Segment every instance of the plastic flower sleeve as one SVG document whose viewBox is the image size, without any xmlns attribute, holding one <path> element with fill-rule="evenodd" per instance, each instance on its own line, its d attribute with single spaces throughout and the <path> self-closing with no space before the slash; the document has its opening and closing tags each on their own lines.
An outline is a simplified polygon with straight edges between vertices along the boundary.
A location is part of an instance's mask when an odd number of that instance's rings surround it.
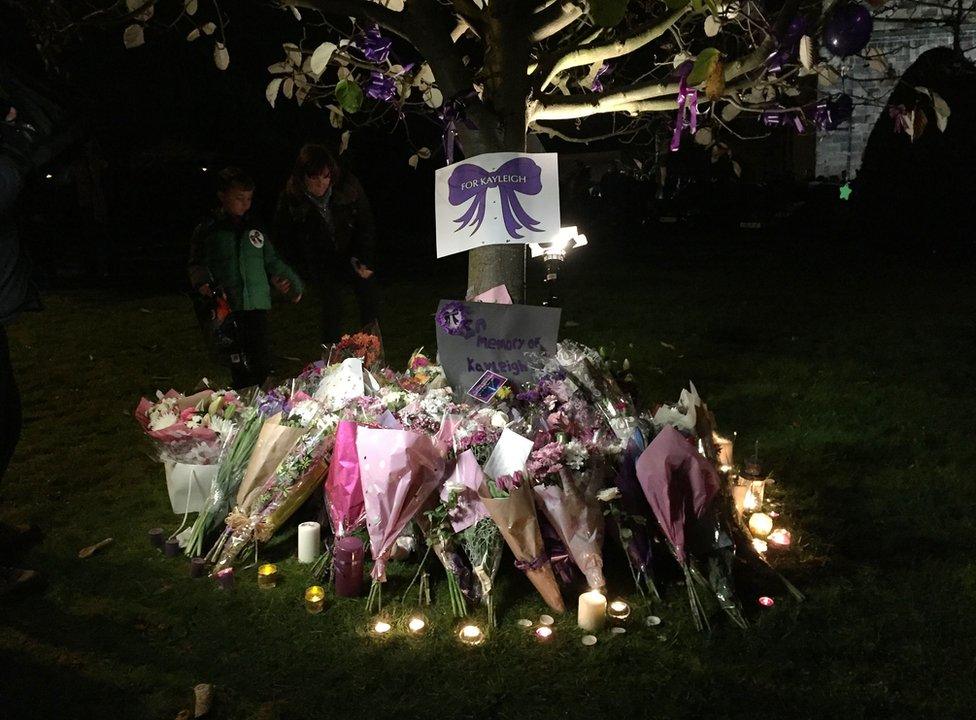
<svg viewBox="0 0 976 720">
<path fill-rule="evenodd" d="M 342 421 L 338 425 L 332 459 L 325 482 L 326 502 L 330 523 L 334 534 L 338 539 L 363 526 L 365 522 L 365 509 L 356 441 L 358 425 L 349 421 Z"/>
</svg>

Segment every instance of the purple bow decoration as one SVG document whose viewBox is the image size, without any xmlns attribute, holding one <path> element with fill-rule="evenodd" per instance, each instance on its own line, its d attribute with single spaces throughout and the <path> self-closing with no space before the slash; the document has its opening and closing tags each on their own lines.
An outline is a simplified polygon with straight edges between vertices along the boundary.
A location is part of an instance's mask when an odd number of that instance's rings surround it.
<svg viewBox="0 0 976 720">
<path fill-rule="evenodd" d="M 698 90 L 687 88 L 687 77 L 691 70 L 689 66 L 686 70 L 682 71 L 677 99 L 678 107 L 674 131 L 670 146 L 671 152 L 676 152 L 680 149 L 681 135 L 687 122 L 691 134 L 694 135 L 697 131 L 698 105 Z"/>
<path fill-rule="evenodd" d="M 380 63 L 384 62 L 388 59 L 392 43 L 391 39 L 384 37 L 381 33 L 379 27 L 374 25 L 360 37 L 356 39 L 356 46 L 367 60 L 376 63 Z"/>
<path fill-rule="evenodd" d="M 798 51 L 800 40 L 807 30 L 808 22 L 804 16 L 795 16 L 779 41 L 777 49 L 768 56 L 766 63 L 768 70 L 773 73 L 778 73 L 782 71 L 785 63 L 795 56 Z"/>
<path fill-rule="evenodd" d="M 396 94 L 396 88 L 395 81 L 381 72 L 373 70 L 370 74 L 370 79 L 365 92 L 366 96 L 379 101 L 389 102 Z"/>
<path fill-rule="evenodd" d="M 472 201 L 467 210 L 454 221 L 460 224 L 455 233 L 473 223 L 472 235 L 480 228 L 485 216 L 488 190 L 497 187 L 500 197 L 502 214 L 506 230 L 511 238 L 523 238 L 519 231 L 524 228 L 534 232 L 542 232 L 541 228 L 534 227 L 540 224 L 522 208 L 518 194 L 535 195 L 542 190 L 541 167 L 528 157 L 519 157 L 508 161 L 495 170 L 489 172 L 478 166 L 470 163 L 461 164 L 456 167 L 448 180 L 450 204 L 456 206 Z"/>
<path fill-rule="evenodd" d="M 436 323 L 443 331 L 450 335 L 465 336 L 467 332 L 471 332 L 471 320 L 466 305 L 459 301 L 454 301 L 446 303 L 436 315 Z"/>
<path fill-rule="evenodd" d="M 438 113 L 439 118 L 444 125 L 444 130 L 442 140 L 446 162 L 449 165 L 453 163 L 455 145 L 459 144 L 457 140 L 457 123 L 461 122 L 468 128 L 472 130 L 478 130 L 477 125 L 466 116 L 466 100 L 477 94 L 472 91 L 465 96 L 455 98 L 442 106 Z"/>
<path fill-rule="evenodd" d="M 523 561 L 516 559 L 515 562 L 515 567 L 522 571 L 537 570 L 545 566 L 549 559 L 544 555 L 540 555 L 530 561 Z"/>
</svg>

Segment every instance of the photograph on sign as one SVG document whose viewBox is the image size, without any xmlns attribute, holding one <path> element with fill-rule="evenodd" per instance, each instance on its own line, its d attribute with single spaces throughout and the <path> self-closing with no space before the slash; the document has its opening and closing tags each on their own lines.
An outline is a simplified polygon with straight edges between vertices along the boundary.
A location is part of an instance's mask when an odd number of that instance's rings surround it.
<svg viewBox="0 0 976 720">
<path fill-rule="evenodd" d="M 435 209 L 437 252 L 438 258 L 490 244 L 527 243 L 552 236 L 560 229 L 558 160 L 555 153 L 508 153 L 483 154 L 439 169 L 435 174 Z"/>
<path fill-rule="evenodd" d="M 560 315 L 559 308 L 441 300 L 436 316 L 435 327 L 439 359 L 449 383 L 454 387 L 472 388 L 488 371 L 509 379 L 516 385 L 531 380 L 532 374 L 525 353 L 554 352 L 558 338 Z"/>
</svg>

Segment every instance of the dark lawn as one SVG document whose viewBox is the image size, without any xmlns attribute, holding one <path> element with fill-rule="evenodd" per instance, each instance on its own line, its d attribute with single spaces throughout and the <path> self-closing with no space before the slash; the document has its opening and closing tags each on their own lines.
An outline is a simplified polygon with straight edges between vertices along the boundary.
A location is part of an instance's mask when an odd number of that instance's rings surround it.
<svg viewBox="0 0 976 720">
<path fill-rule="evenodd" d="M 174 528 L 160 466 L 150 460 L 131 413 L 140 394 L 172 386 L 189 390 L 202 375 L 222 379 L 203 352 L 185 297 L 146 290 L 80 290 L 51 295 L 45 314 L 25 317 L 11 329 L 14 358 L 24 393 L 26 428 L 13 465 L 0 490 L 3 520 L 34 518 L 47 534 L 25 559 L 52 579 L 47 594 L 0 611 L 0 710 L 6 717 L 171 718 L 190 703 L 194 683 L 213 682 L 218 690 L 214 718 L 544 717 L 969 717 L 976 694 L 976 618 L 974 384 L 976 361 L 971 264 L 929 259 L 852 261 L 840 253 L 739 238 L 691 250 L 662 240 L 637 253 L 598 251 L 615 237 L 607 232 L 572 263 L 565 291 L 564 335 L 596 345 L 613 343 L 635 362 L 646 403 L 675 399 L 683 383 L 693 378 L 726 432 L 738 430 L 740 460 L 756 438 L 778 482 L 770 492 L 792 527 L 797 547 L 776 563 L 809 597 L 801 606 L 780 595 L 775 609 L 753 614 L 754 628 L 744 634 L 716 616 L 711 638 L 700 637 L 690 625 L 683 589 L 669 585 L 659 631 L 638 630 L 583 648 L 571 617 L 560 620 L 552 647 L 537 647 L 514 622 L 519 617 L 538 617 L 543 604 L 509 565 L 502 570 L 500 632 L 482 649 L 462 649 L 451 639 L 447 593 L 438 592 L 434 635 L 420 642 L 366 638 L 364 602 L 339 602 L 312 618 L 302 608 L 303 573 L 291 559 L 283 563 L 285 581 L 272 593 L 242 581 L 230 595 L 188 575 L 185 561 L 168 560 L 148 547 L 146 530 L 161 523 Z M 414 346 L 432 345 L 432 313 L 438 298 L 463 293 L 463 260 L 398 271 L 386 289 L 388 361 L 400 367 Z M 315 305 L 276 309 L 273 322 L 279 355 L 312 360 L 315 350 Z M 88 561 L 77 560 L 77 549 L 111 535 L 116 544 Z M 406 585 L 412 565 L 393 574 L 387 598 Z M 625 575 L 616 562 L 610 583 L 627 593 Z M 267 555 L 287 557 L 295 540 L 288 538 Z M 296 371 L 300 363 L 281 359 L 281 374 Z"/>
</svg>

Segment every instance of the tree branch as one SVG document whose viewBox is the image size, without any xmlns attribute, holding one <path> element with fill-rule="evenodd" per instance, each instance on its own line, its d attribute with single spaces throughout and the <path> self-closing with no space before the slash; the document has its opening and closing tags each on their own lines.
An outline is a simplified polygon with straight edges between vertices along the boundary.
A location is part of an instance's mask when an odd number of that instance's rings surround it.
<svg viewBox="0 0 976 720">
<path fill-rule="evenodd" d="M 542 41 L 556 34 L 574 22 L 583 15 L 583 9 L 571 0 L 564 0 L 557 2 L 534 14 L 531 38 L 534 42 Z"/>
<path fill-rule="evenodd" d="M 369 0 L 289 0 L 289 4 L 299 7 L 318 11 L 324 14 L 339 16 L 349 16 L 368 20 L 411 42 L 409 16 L 404 12 L 398 12 L 391 10 L 376 2 Z"/>
<path fill-rule="evenodd" d="M 595 62 L 622 56 L 632 53 L 657 39 L 690 10 L 690 5 L 679 9 L 662 19 L 654 21 L 638 29 L 631 34 L 606 43 L 585 45 L 574 48 L 569 48 L 544 65 L 540 65 L 540 70 L 545 71 L 545 78 L 539 87 L 544 88 L 552 82 L 556 75 L 568 69 L 591 64 Z"/>
<path fill-rule="evenodd" d="M 472 28 L 478 29 L 484 26 L 485 16 L 483 10 L 472 0 L 451 0 L 455 10 Z"/>
</svg>

